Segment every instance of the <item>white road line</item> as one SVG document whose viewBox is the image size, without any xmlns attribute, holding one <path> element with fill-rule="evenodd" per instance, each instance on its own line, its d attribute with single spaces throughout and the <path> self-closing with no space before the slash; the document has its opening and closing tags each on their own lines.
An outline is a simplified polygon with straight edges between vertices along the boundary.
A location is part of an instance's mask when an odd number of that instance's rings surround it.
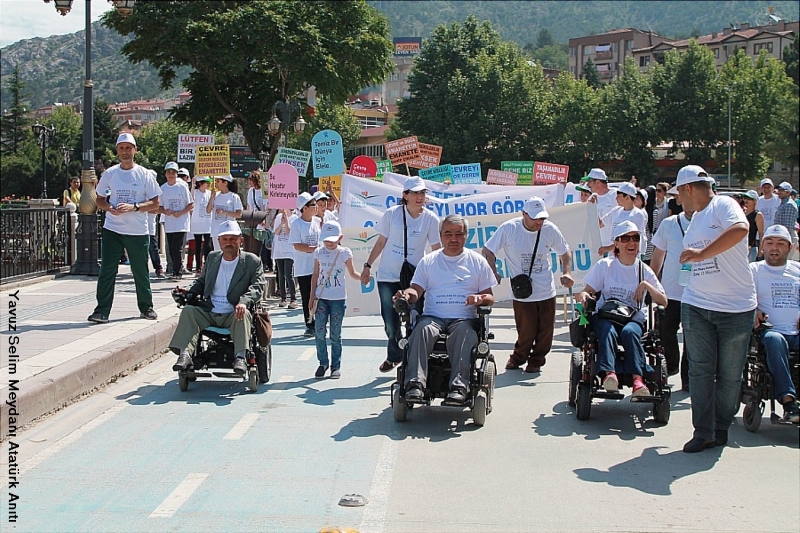
<svg viewBox="0 0 800 533">
<path fill-rule="evenodd" d="M 269 391 L 280 391 L 285 389 L 294 377 L 289 375 L 281 376 L 281 377 L 271 385 Z"/>
<path fill-rule="evenodd" d="M 314 347 L 310 347 L 305 350 L 299 357 L 296 361 L 307 361 L 311 359 L 316 353 L 316 348 Z"/>
<path fill-rule="evenodd" d="M 21 475 L 31 470 L 46 460 L 54 456 L 59 452 L 108 420 L 130 405 L 128 400 L 117 404 L 107 410 L 97 417 L 90 421 L 71 433 L 26 461 L 20 467 L 20 475 Z"/>
<path fill-rule="evenodd" d="M 393 479 L 393 474 L 399 446 L 398 442 L 390 438 L 384 438 L 371 484 L 367 503 L 359 530 L 372 533 L 383 533 L 385 526 L 385 521 Z"/>
<path fill-rule="evenodd" d="M 189 473 L 186 477 L 172 492 L 149 516 L 151 518 L 170 518 L 192 495 L 209 475 L 209 473 Z"/>
<path fill-rule="evenodd" d="M 246 413 L 241 419 L 223 438 L 223 440 L 238 440 L 252 427 L 259 417 L 259 413 Z"/>
</svg>

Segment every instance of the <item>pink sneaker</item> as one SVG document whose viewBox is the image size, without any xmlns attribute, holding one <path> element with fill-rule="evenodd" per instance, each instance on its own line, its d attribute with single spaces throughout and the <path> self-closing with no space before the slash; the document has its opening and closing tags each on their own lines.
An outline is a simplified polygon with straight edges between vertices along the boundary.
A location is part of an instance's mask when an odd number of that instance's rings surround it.
<svg viewBox="0 0 800 533">
<path fill-rule="evenodd" d="M 633 380 L 633 389 L 632 396 L 649 396 L 650 392 L 643 380 L 640 376 L 636 376 Z"/>
<path fill-rule="evenodd" d="M 602 385 L 606 392 L 618 392 L 619 388 L 619 382 L 617 376 L 614 372 L 608 372 L 602 383 Z"/>
</svg>

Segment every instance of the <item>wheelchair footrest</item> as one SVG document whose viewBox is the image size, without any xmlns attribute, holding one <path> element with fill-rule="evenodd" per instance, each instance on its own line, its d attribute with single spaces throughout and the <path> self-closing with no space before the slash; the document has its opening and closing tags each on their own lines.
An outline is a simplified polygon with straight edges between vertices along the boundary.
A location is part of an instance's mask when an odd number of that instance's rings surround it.
<svg viewBox="0 0 800 533">
<path fill-rule="evenodd" d="M 779 425 L 792 426 L 796 426 L 799 424 L 788 421 L 785 420 L 781 417 L 775 413 L 772 413 L 770 417 L 770 421 L 772 424 Z"/>
<path fill-rule="evenodd" d="M 243 376 L 238 374 L 234 372 L 212 372 L 213 375 L 217 377 L 226 378 L 230 378 L 243 379 L 247 375 Z"/>
<path fill-rule="evenodd" d="M 619 400 L 623 399 L 625 395 L 620 392 L 607 392 L 603 390 L 599 390 L 591 396 L 599 398 Z"/>
<path fill-rule="evenodd" d="M 469 402 L 468 401 L 462 402 L 455 402 L 449 401 L 445 399 L 441 402 L 441 406 L 450 407 L 460 408 L 464 408 L 469 406 Z"/>
<path fill-rule="evenodd" d="M 204 377 L 212 377 L 212 374 L 208 372 L 184 371 L 186 372 L 180 372 L 179 375 L 183 377 L 191 378 Z"/>
<path fill-rule="evenodd" d="M 661 403 L 664 399 L 660 397 L 651 395 L 645 396 L 631 396 L 630 401 L 634 403 Z"/>
</svg>

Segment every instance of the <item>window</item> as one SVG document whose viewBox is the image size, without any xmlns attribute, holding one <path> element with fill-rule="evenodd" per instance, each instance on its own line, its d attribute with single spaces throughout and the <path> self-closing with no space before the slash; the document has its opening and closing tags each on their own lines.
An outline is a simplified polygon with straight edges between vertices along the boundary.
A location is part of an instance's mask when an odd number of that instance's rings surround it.
<svg viewBox="0 0 800 533">
<path fill-rule="evenodd" d="M 594 49 L 595 49 L 594 45 L 584 45 L 583 48 L 583 55 L 594 55 Z"/>
<path fill-rule="evenodd" d="M 754 44 L 753 51 L 754 55 L 759 55 L 762 50 L 766 50 L 771 54 L 773 51 L 773 42 L 767 42 L 765 43 L 760 43 Z"/>
<path fill-rule="evenodd" d="M 644 56 L 640 56 L 639 61 L 639 66 L 642 67 L 646 67 L 650 65 L 651 57 L 650 55 L 646 55 Z"/>
<path fill-rule="evenodd" d="M 612 44 L 602 44 L 596 46 L 595 49 L 596 59 L 612 59 Z"/>
<path fill-rule="evenodd" d="M 576 48 L 574 47 L 570 47 L 569 52 L 570 50 L 570 57 L 575 57 L 576 53 Z"/>
<path fill-rule="evenodd" d="M 714 48 L 713 50 L 715 59 L 719 59 L 719 48 Z"/>
<path fill-rule="evenodd" d="M 570 71 L 571 74 L 575 74 L 575 67 L 573 66 L 571 66 L 569 67 Z"/>
<path fill-rule="evenodd" d="M 632 50 L 633 48 L 634 41 L 633 40 L 630 40 L 626 41 L 626 49 L 628 50 Z"/>
</svg>

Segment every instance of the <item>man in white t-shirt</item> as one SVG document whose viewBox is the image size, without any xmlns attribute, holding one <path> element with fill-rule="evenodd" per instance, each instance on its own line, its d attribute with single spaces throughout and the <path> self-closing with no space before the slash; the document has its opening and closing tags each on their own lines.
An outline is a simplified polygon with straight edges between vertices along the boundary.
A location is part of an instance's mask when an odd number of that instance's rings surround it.
<svg viewBox="0 0 800 533">
<path fill-rule="evenodd" d="M 517 276 L 529 277 L 532 293 L 526 296 L 515 294 L 512 301 L 516 328 L 518 335 L 513 351 L 506 365 L 506 370 L 517 369 L 527 361 L 525 372 L 536 373 L 540 371 L 552 346 L 555 322 L 556 292 L 550 261 L 550 252 L 555 252 L 559 258 L 562 272 L 560 283 L 567 288 L 572 286 L 570 249 L 558 227 L 547 219 L 549 215 L 542 199 L 534 196 L 525 201 L 522 216 L 503 222 L 484 245 L 483 252 L 499 284 L 501 278 L 496 269 L 496 255 L 502 252 L 508 265 L 508 277 L 513 280 Z"/>
<path fill-rule="evenodd" d="M 616 198 L 616 191 L 610 189 L 607 182 L 608 180 L 604 171 L 599 168 L 594 168 L 589 171 L 587 184 L 593 192 L 588 201 L 597 205 L 597 210 L 599 219 L 603 218 L 613 209 L 618 205 Z M 612 229 L 609 224 L 600 228 L 601 244 L 607 246 L 613 244 Z"/>
<path fill-rule="evenodd" d="M 183 266 L 182 255 L 186 240 L 186 236 L 190 228 L 189 214 L 193 207 L 193 199 L 185 181 L 178 179 L 178 165 L 174 162 L 168 162 L 165 166 L 165 174 L 167 182 L 161 186 L 159 212 L 164 219 L 164 228 L 168 245 L 167 251 L 171 258 L 170 264 L 172 268 L 171 279 L 181 279 L 181 273 Z"/>
<path fill-rule="evenodd" d="M 243 240 L 238 222 L 225 220 L 217 229 L 219 249 L 209 254 L 200 277 L 196 279 L 187 292 L 205 298 L 205 305 L 186 305 L 181 312 L 178 325 L 168 347 L 179 356 L 172 370 L 181 371 L 191 368 L 193 364 L 192 357 L 200 331 L 210 326 L 230 329 L 235 355 L 233 371 L 242 376 L 247 372 L 246 352 L 249 347 L 252 317 L 250 308 L 261 299 L 265 282 L 262 263 L 259 257 L 241 249 Z"/>
<path fill-rule="evenodd" d="M 97 185 L 97 207 L 107 212 L 102 232 L 102 251 L 101 266 L 97 283 L 97 305 L 87 320 L 97 323 L 107 323 L 113 302 L 118 263 L 123 250 L 127 251 L 136 290 L 137 303 L 141 318 L 152 320 L 158 319 L 153 304 L 148 265 L 149 233 L 147 212 L 159 207 L 159 191 L 155 172 L 134 163 L 134 156 L 137 150 L 135 138 L 128 132 L 118 135 L 116 150 L 120 163 L 105 170 Z"/>
<path fill-rule="evenodd" d="M 682 296 L 681 319 L 689 353 L 689 369 L 692 421 L 694 428 L 693 438 L 684 445 L 683 452 L 692 453 L 727 444 L 729 427 L 739 406 L 739 392 L 748 343 L 756 308 L 755 285 L 749 268 L 747 240 L 749 225 L 743 211 L 732 197 L 713 194 L 711 177 L 697 165 L 688 165 L 679 170 L 675 189 L 685 209 L 695 211 L 683 240 L 684 249 L 679 258 L 681 264 L 691 263 L 691 275 Z"/>
<path fill-rule="evenodd" d="M 762 213 L 764 217 L 764 228 L 769 227 L 773 225 L 775 212 L 781 201 L 779 197 L 774 194 L 774 184 L 770 178 L 765 178 L 761 180 L 759 189 L 762 194 L 758 199 L 756 203 L 756 210 Z"/>
<path fill-rule="evenodd" d="M 761 342 L 764 347 L 767 366 L 773 381 L 773 388 L 776 400 L 783 405 L 785 422 L 800 423 L 800 409 L 797 402 L 797 393 L 792 380 L 789 364 L 789 351 L 798 351 L 800 344 L 800 262 L 787 260 L 792 246 L 790 233 L 782 226 L 777 224 L 765 229 L 762 245 L 765 261 L 749 263 L 756 283 L 758 306 L 756 317 L 757 325 L 768 320 L 773 327 L 760 333 Z"/>
<path fill-rule="evenodd" d="M 478 306 L 491 306 L 494 302 L 492 287 L 496 285 L 496 279 L 486 259 L 476 252 L 464 248 L 468 231 L 468 221 L 460 215 L 450 215 L 442 221 L 440 228 L 440 238 L 443 248 L 426 255 L 419 261 L 411 283 L 411 287 L 397 292 L 394 299 L 403 298 L 413 305 L 424 293 L 425 297 L 422 317 L 417 320 L 409 340 L 408 363 L 405 374 L 405 400 L 418 403 L 424 400 L 428 366 L 428 357 L 440 333 L 447 332 L 447 349 L 451 365 L 450 388 L 446 402 L 460 404 L 466 401 L 470 377 L 471 353 L 479 341 L 475 327 Z"/>
</svg>

